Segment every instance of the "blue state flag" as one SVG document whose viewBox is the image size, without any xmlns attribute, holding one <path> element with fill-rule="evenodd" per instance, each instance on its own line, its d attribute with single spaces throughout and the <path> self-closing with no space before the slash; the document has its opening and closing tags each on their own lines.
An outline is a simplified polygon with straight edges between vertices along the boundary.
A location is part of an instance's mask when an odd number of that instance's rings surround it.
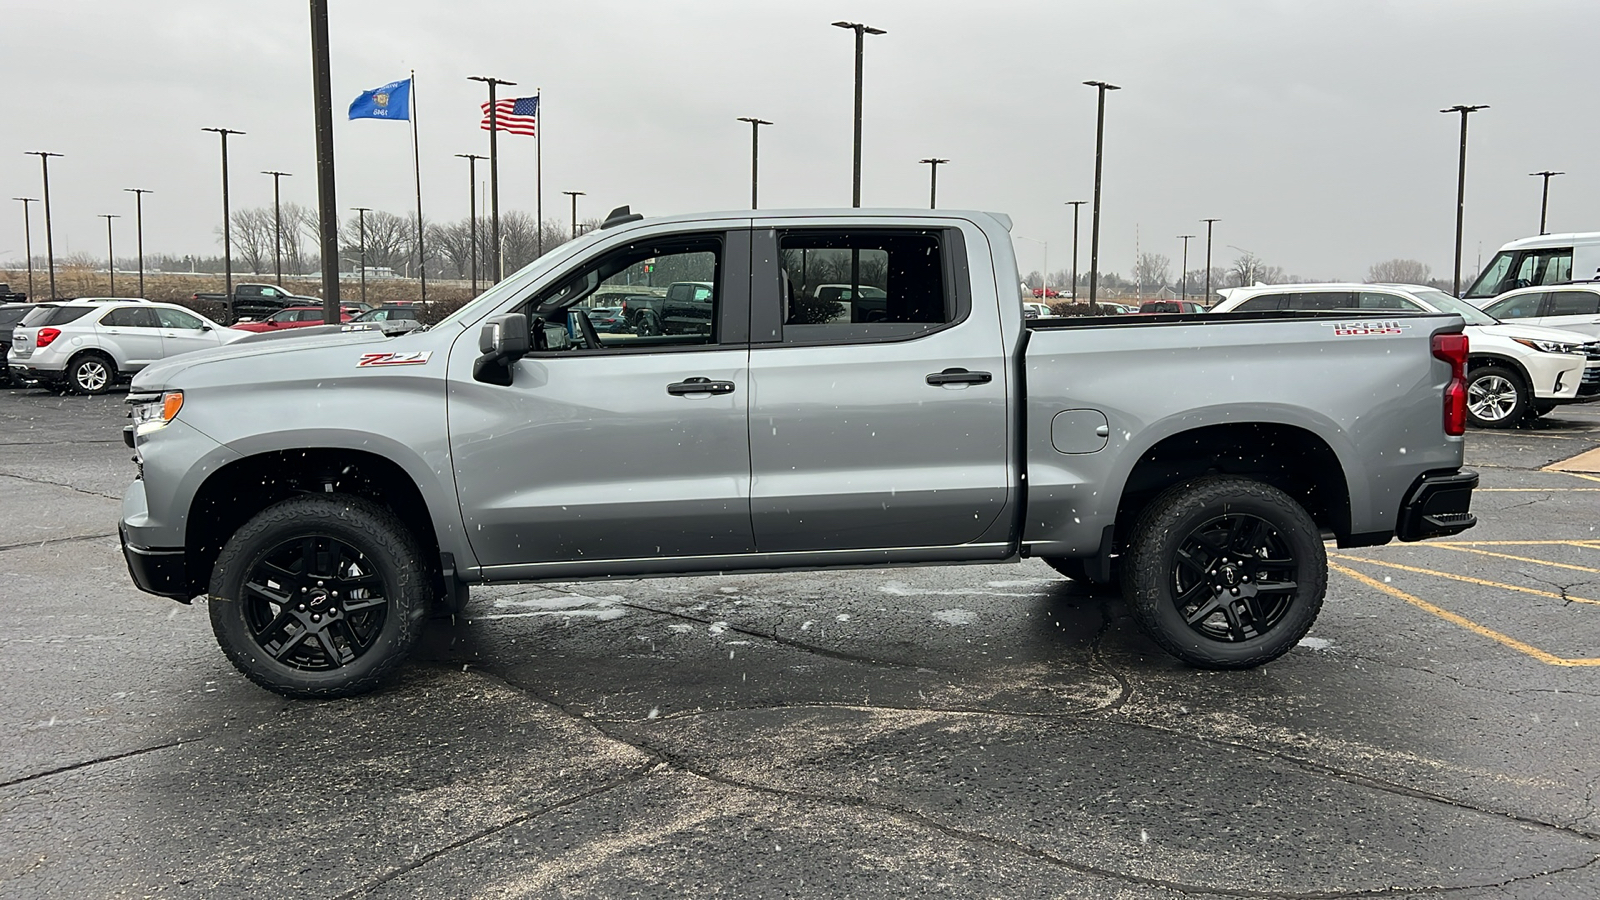
<svg viewBox="0 0 1600 900">
<path fill-rule="evenodd" d="M 411 82 L 409 78 L 387 84 L 378 88 L 364 92 L 353 101 L 349 108 L 348 119 L 369 118 L 405 120 L 410 119 L 410 102 Z"/>
</svg>

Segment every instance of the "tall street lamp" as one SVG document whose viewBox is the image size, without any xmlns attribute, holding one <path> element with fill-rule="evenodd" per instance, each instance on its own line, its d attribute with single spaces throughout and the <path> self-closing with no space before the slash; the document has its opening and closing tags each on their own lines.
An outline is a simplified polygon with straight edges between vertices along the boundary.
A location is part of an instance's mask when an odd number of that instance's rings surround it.
<svg viewBox="0 0 1600 900">
<path fill-rule="evenodd" d="M 504 273 L 501 250 L 498 195 L 498 163 L 497 136 L 499 129 L 499 113 L 496 103 L 496 90 L 499 85 L 513 86 L 517 83 L 487 76 L 469 76 L 469 79 L 486 84 L 488 89 L 487 117 L 489 121 L 490 141 L 489 149 L 491 193 L 491 238 L 490 277 L 492 282 L 498 283 Z M 539 132 L 543 131 L 541 117 Z M 542 222 L 538 227 L 542 230 Z"/>
<path fill-rule="evenodd" d="M 365 212 L 370 211 L 370 208 L 357 207 L 352 209 L 358 212 L 358 235 L 360 254 L 360 271 L 359 275 L 360 281 L 361 301 L 364 305 L 367 299 L 366 284 L 366 250 L 364 220 Z"/>
<path fill-rule="evenodd" d="M 274 215 L 275 237 L 275 274 L 276 282 L 281 288 L 283 280 L 282 276 L 281 255 L 282 251 L 281 238 L 282 231 L 281 226 L 280 185 L 281 177 L 292 175 L 291 173 L 267 170 L 263 170 L 261 174 L 267 174 L 273 177 L 274 185 Z"/>
<path fill-rule="evenodd" d="M 1182 257 L 1182 262 L 1180 272 L 1180 299 L 1186 301 L 1187 297 L 1187 250 L 1189 240 L 1197 236 L 1196 235 L 1177 235 L 1183 242 Z"/>
<path fill-rule="evenodd" d="M 1076 290 L 1078 277 L 1079 220 L 1080 207 L 1087 201 L 1066 201 L 1064 205 L 1069 205 L 1073 207 L 1073 222 L 1072 273 L 1071 297 L 1074 304 L 1077 300 Z"/>
<path fill-rule="evenodd" d="M 752 146 L 751 183 L 752 209 L 758 209 L 758 134 L 760 126 L 773 124 L 772 122 L 753 117 L 738 117 L 737 120 L 751 124 Z"/>
<path fill-rule="evenodd" d="M 115 297 L 115 267 L 112 220 L 121 216 L 114 214 L 99 214 L 99 217 L 106 219 L 107 225 L 108 255 L 108 272 L 110 279 L 109 295 Z"/>
<path fill-rule="evenodd" d="M 469 214 L 470 230 L 469 235 L 471 244 L 470 253 L 470 259 L 472 290 L 475 296 L 478 291 L 478 254 L 479 250 L 477 232 L 477 203 L 475 165 L 477 161 L 486 157 L 474 154 L 455 154 L 456 157 L 469 159 Z"/>
<path fill-rule="evenodd" d="M 1459 297 L 1461 290 L 1461 262 L 1464 210 L 1465 169 L 1466 165 L 1468 115 L 1474 112 L 1489 108 L 1487 105 L 1458 105 L 1439 111 L 1443 113 L 1460 113 L 1460 143 L 1458 177 L 1458 196 L 1457 203 L 1454 266 L 1453 295 Z"/>
<path fill-rule="evenodd" d="M 1551 177 L 1564 175 L 1564 172 L 1551 171 L 1547 170 L 1528 174 L 1532 176 L 1542 176 L 1543 182 L 1539 232 L 1540 236 L 1547 233 L 1546 222 L 1548 199 L 1549 181 Z"/>
<path fill-rule="evenodd" d="M 948 159 L 930 157 L 919 160 L 919 164 L 930 164 L 930 209 L 936 209 L 937 181 L 937 169 L 939 165 L 949 163 Z"/>
<path fill-rule="evenodd" d="M 134 193 L 136 197 L 136 228 L 138 263 L 138 274 L 139 294 L 140 298 L 145 298 L 144 277 L 144 264 L 142 238 L 142 194 L 154 192 L 148 189 L 124 189 L 124 191 Z"/>
<path fill-rule="evenodd" d="M 48 158 L 53 157 L 60 157 L 64 154 L 45 151 L 26 151 L 28 155 L 40 156 L 42 168 L 43 204 L 46 230 L 47 264 L 49 278 L 51 299 L 56 300 L 56 291 L 55 272 L 53 252 L 53 232 L 48 174 Z"/>
<path fill-rule="evenodd" d="M 575 238 L 579 236 L 576 214 L 577 197 L 586 195 L 586 192 L 578 191 L 563 191 L 562 193 L 571 197 L 572 237 Z"/>
<path fill-rule="evenodd" d="M 852 208 L 860 208 L 861 174 L 862 118 L 862 97 L 864 36 L 868 34 L 879 35 L 886 34 L 885 30 L 858 23 L 838 21 L 831 24 L 837 27 L 853 30 L 855 34 L 855 80 L 854 103 L 854 134 Z"/>
<path fill-rule="evenodd" d="M 1103 136 L 1105 101 L 1107 91 L 1120 90 L 1120 86 L 1101 81 L 1084 81 L 1085 85 L 1096 88 L 1098 93 L 1092 219 L 1090 289 L 1089 304 L 1094 305 L 1097 299 L 1098 252 L 1100 230 Z"/>
<path fill-rule="evenodd" d="M 36 300 L 34 285 L 34 271 L 31 247 L 31 220 L 29 203 L 38 202 L 37 198 L 21 197 L 12 198 L 24 204 L 25 250 L 27 256 L 28 282 L 28 295 L 30 299 Z"/>
<path fill-rule="evenodd" d="M 230 134 L 244 134 L 244 132 L 225 128 L 206 127 L 201 130 L 219 134 L 221 141 L 222 198 L 223 206 L 225 290 L 230 318 L 233 310 L 232 301 L 231 256 L 231 227 L 229 207 L 228 138 Z"/>
<path fill-rule="evenodd" d="M 1206 265 L 1205 276 L 1205 305 L 1210 306 L 1212 301 L 1211 284 L 1212 238 L 1212 231 L 1214 223 L 1221 220 L 1217 218 L 1206 218 L 1201 220 L 1207 224 Z"/>
</svg>

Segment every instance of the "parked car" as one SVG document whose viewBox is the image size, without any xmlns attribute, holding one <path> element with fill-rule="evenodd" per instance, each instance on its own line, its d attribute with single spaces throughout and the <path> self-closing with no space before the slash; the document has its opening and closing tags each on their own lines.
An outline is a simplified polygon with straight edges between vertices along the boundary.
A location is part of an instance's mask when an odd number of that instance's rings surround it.
<svg viewBox="0 0 1600 900">
<path fill-rule="evenodd" d="M 620 307 L 595 307 L 584 311 L 594 328 L 601 333 L 620 333 L 627 331 L 627 324 Z"/>
<path fill-rule="evenodd" d="M 292 696 L 327 697 L 367 692 L 394 671 L 417 640 L 432 604 L 459 609 L 470 583 L 1045 560 L 1073 579 L 1122 582 L 1132 616 L 1162 647 L 1196 667 L 1249 668 L 1288 653 L 1313 625 L 1327 585 L 1326 537 L 1347 548 L 1454 534 L 1471 527 L 1476 473 L 1462 470 L 1467 346 L 1459 313 L 1419 313 L 1393 328 L 1394 314 L 1339 311 L 1082 323 L 1065 317 L 1026 320 L 1005 285 L 1018 282 L 1004 217 L 944 211 L 932 226 L 923 213 L 834 211 L 611 220 L 563 247 L 563 261 L 525 267 L 431 329 L 392 337 L 356 329 L 228 347 L 149 367 L 135 378 L 127 438 L 143 471 L 124 495 L 120 533 L 131 576 L 141 589 L 185 601 L 202 594 L 226 657 L 257 685 Z M 705 273 L 713 330 L 606 341 L 575 308 L 643 261 Z M 788 249 L 812 249 L 810 265 L 867 252 L 884 258 L 891 285 L 886 322 L 790 323 L 783 314 L 803 256 Z"/>
<path fill-rule="evenodd" d="M 1593 334 L 1501 322 L 1483 310 L 1431 287 L 1395 284 L 1305 284 L 1246 287 L 1222 290 L 1225 299 L 1214 308 L 1213 313 L 1285 310 L 1415 313 L 1451 312 L 1463 316 L 1471 350 L 1467 374 L 1468 414 L 1474 425 L 1490 428 L 1512 427 L 1529 416 L 1543 415 L 1559 405 L 1600 400 L 1600 347 Z"/>
<path fill-rule="evenodd" d="M 711 324 L 709 315 L 713 286 L 708 282 L 695 282 L 683 281 L 670 284 L 663 295 L 642 294 L 625 297 L 620 312 L 626 323 L 626 330 L 641 336 L 698 332 L 710 333 Z"/>
<path fill-rule="evenodd" d="M 1506 292 L 1524 288 L 1560 284 L 1579 279 L 1600 278 L 1600 232 L 1539 235 L 1515 240 L 1503 245 L 1463 294 L 1463 298 L 1483 303 Z"/>
<path fill-rule="evenodd" d="M 1570 330 L 1600 338 L 1600 282 L 1579 283 L 1518 289 L 1506 293 L 1484 305 L 1484 311 L 1500 321 Z"/>
<path fill-rule="evenodd" d="M 222 304 L 223 317 L 231 324 L 243 319 L 260 320 L 282 309 L 293 306 L 321 305 L 320 298 L 296 295 L 279 286 L 259 283 L 239 283 L 234 286 L 232 294 L 218 293 L 195 293 L 192 298 L 197 301 L 208 301 Z"/>
<path fill-rule="evenodd" d="M 1137 310 L 1137 314 L 1167 314 L 1171 313 L 1194 314 L 1203 313 L 1207 311 L 1204 306 L 1194 301 L 1182 300 L 1154 300 L 1141 303 Z"/>
<path fill-rule="evenodd" d="M 0 306 L 0 383 L 9 385 L 13 383 L 10 375 L 8 359 L 12 338 L 12 330 L 28 312 L 36 308 L 36 304 L 21 302 L 7 302 Z"/>
<path fill-rule="evenodd" d="M 24 302 L 28 299 L 25 293 L 17 292 L 13 292 L 8 283 L 0 283 L 0 304 L 20 303 Z"/>
<path fill-rule="evenodd" d="M 259 321 L 242 321 L 231 327 L 237 330 L 256 333 L 304 327 L 324 324 L 324 309 L 320 306 L 301 306 L 286 308 Z M 359 313 L 358 307 L 341 304 L 341 322 L 349 322 Z"/>
<path fill-rule="evenodd" d="M 40 305 L 16 326 L 8 364 L 13 377 L 26 383 L 57 387 L 87 394 L 99 394 L 153 362 L 192 351 L 217 347 L 245 337 L 247 333 L 225 328 L 183 307 L 162 303 L 127 303 L 81 304 L 67 303 Z"/>
</svg>

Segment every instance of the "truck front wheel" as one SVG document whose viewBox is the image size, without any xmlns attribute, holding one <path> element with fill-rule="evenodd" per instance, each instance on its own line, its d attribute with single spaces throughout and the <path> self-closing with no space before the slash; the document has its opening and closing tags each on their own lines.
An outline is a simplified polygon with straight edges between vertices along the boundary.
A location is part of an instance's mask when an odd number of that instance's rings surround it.
<svg viewBox="0 0 1600 900">
<path fill-rule="evenodd" d="M 418 637 L 429 608 L 429 579 L 417 561 L 422 558 L 409 531 L 390 511 L 371 501 L 354 496 L 322 494 L 291 498 L 259 512 L 227 541 L 212 572 L 208 601 L 213 630 L 228 659 L 253 682 L 269 690 L 291 697 L 324 698 L 366 693 L 402 663 Z"/>
<path fill-rule="evenodd" d="M 1153 640 L 1182 661 L 1201 668 L 1242 669 L 1266 663 L 1289 651 L 1310 630 L 1321 607 L 1327 580 L 1327 562 L 1320 531 L 1302 507 L 1279 489 L 1245 478 L 1214 475 L 1173 487 L 1156 499 L 1141 515 L 1132 535 L 1122 583 L 1132 614 Z"/>
</svg>

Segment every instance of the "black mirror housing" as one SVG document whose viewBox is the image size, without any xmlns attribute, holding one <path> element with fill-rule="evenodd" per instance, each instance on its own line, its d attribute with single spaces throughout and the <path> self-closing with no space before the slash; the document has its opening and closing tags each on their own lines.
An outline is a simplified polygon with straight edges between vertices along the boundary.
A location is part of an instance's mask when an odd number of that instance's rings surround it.
<svg viewBox="0 0 1600 900">
<path fill-rule="evenodd" d="M 511 366 L 531 349 L 528 317 L 520 312 L 493 317 L 486 322 L 480 332 L 479 348 L 481 354 L 474 364 L 474 376 L 476 380 L 507 386 L 511 385 Z"/>
</svg>

